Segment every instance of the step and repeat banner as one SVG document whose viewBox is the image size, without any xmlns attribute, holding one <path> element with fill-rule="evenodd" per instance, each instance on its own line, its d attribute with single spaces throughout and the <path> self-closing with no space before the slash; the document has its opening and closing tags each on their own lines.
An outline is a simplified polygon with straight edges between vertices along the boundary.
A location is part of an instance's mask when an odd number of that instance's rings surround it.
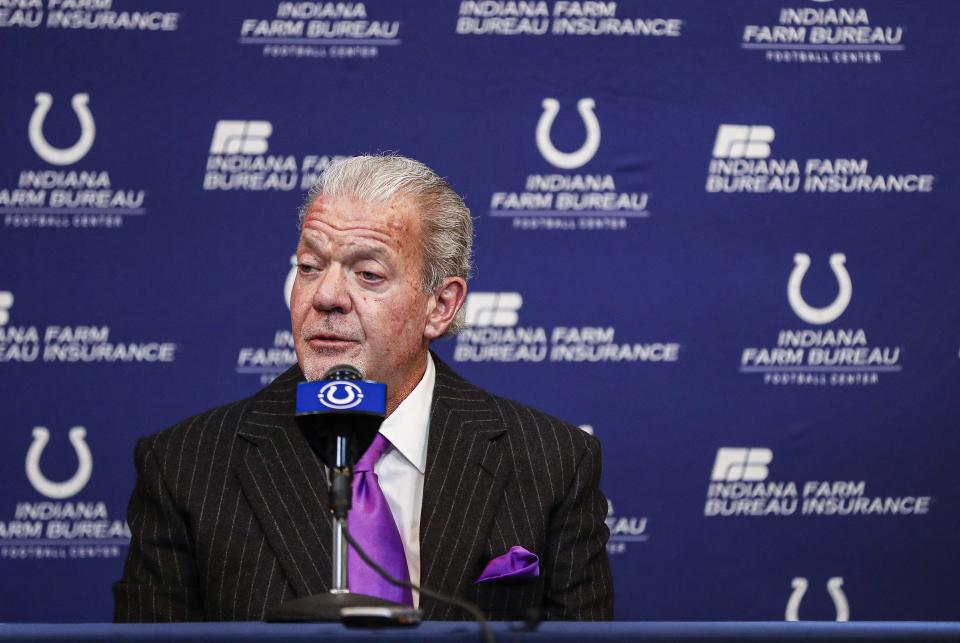
<svg viewBox="0 0 960 643">
<path fill-rule="evenodd" d="M 476 216 L 476 269 L 467 303 L 468 328 L 434 348 L 456 371 L 492 391 L 546 410 L 598 436 L 602 446 L 618 619 L 796 620 L 958 619 L 960 461 L 960 153 L 959 5 L 949 0 L 710 0 L 355 2 L 116 0 L 0 0 L 0 142 L 0 621 L 103 621 L 112 617 L 111 583 L 119 577 L 130 537 L 124 514 L 134 479 L 132 452 L 136 439 L 192 414 L 252 394 L 295 361 L 288 312 L 298 207 L 319 173 L 336 157 L 390 150 L 422 160 L 450 180 Z"/>
</svg>

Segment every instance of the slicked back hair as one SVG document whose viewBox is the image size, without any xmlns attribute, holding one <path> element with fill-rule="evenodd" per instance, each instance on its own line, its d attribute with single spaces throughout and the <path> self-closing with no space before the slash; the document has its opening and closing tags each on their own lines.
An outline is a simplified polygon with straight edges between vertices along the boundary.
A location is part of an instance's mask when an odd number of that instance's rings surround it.
<svg viewBox="0 0 960 643">
<path fill-rule="evenodd" d="M 473 232 L 471 212 L 463 200 L 446 181 L 423 163 L 400 155 L 384 154 L 349 157 L 333 161 L 324 171 L 309 193 L 299 212 L 299 226 L 301 230 L 309 206 L 320 196 L 335 198 L 350 198 L 373 204 L 387 203 L 395 199 L 409 198 L 416 206 L 422 228 L 420 242 L 424 258 L 424 272 L 421 283 L 426 293 L 440 286 L 446 277 L 457 276 L 467 280 L 470 276 Z M 443 336 L 454 334 L 463 324 L 465 313 L 464 305 Z"/>
</svg>

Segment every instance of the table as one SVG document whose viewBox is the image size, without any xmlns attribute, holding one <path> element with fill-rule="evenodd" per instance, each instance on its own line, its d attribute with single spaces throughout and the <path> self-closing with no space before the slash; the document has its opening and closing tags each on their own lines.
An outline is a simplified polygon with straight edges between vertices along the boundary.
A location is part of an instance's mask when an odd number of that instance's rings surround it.
<svg viewBox="0 0 960 643">
<path fill-rule="evenodd" d="M 960 623 L 954 622 L 667 622 L 543 623 L 534 631 L 519 631 L 517 625 L 499 622 L 491 625 L 497 642 L 599 641 L 604 642 L 641 641 L 647 642 L 670 641 L 752 642 L 795 641 L 960 641 Z M 435 641 L 439 643 L 480 642 L 479 629 L 475 623 L 457 622 L 426 622 L 416 627 L 383 629 L 351 629 L 338 624 L 270 624 L 258 622 L 234 622 L 230 623 L 120 624 L 0 624 L 0 641 L 47 641 L 70 642 L 116 641 L 189 642 L 215 643 L 230 641 L 343 641 L 347 643 L 384 643 L 387 639 L 399 641 Z"/>
</svg>

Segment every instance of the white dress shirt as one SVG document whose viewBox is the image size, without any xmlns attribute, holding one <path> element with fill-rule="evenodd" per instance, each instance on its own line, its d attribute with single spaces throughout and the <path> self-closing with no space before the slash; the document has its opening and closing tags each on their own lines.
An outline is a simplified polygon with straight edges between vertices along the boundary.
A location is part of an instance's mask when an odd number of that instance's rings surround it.
<svg viewBox="0 0 960 643">
<path fill-rule="evenodd" d="M 393 445 L 373 467 L 382 490 L 396 522 L 402 540 L 411 583 L 420 584 L 420 525 L 430 414 L 435 378 L 435 368 L 432 358 L 428 353 L 425 372 L 418 385 L 383 422 L 379 430 Z M 419 606 L 419 594 L 413 591 L 414 607 Z"/>
</svg>

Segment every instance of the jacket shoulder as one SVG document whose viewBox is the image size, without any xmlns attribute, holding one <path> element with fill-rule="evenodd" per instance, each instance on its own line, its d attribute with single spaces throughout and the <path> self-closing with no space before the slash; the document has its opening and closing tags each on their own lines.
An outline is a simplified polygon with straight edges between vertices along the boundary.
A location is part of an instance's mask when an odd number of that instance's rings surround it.
<svg viewBox="0 0 960 643">
<path fill-rule="evenodd" d="M 162 430 L 139 439 L 136 448 L 136 458 L 138 462 L 152 452 L 162 468 L 171 458 L 181 463 L 186 459 L 192 460 L 194 465 L 214 458 L 225 448 L 231 445 L 241 424 L 248 416 L 251 408 L 269 409 L 272 405 L 280 410 L 284 404 L 288 406 L 293 398 L 296 384 L 303 379 L 298 366 L 294 366 L 263 389 L 245 398 L 198 413 Z"/>
<path fill-rule="evenodd" d="M 556 450 L 566 454 L 573 454 L 577 460 L 586 452 L 598 453 L 600 449 L 600 441 L 578 427 L 551 414 L 515 400 L 494 394 L 471 383 L 456 373 L 447 365 L 435 357 L 437 369 L 437 386 L 458 395 L 472 398 L 487 405 L 498 417 L 503 426 L 511 435 L 522 436 L 525 442 L 531 444 L 541 443 L 547 451 Z M 553 449 L 547 448 L 548 444 L 553 445 Z"/>
<path fill-rule="evenodd" d="M 596 452 L 600 449 L 599 440 L 578 427 L 546 412 L 511 399 L 488 393 L 492 403 L 496 406 L 505 426 L 515 431 L 522 431 L 529 440 L 529 434 L 535 434 L 542 440 L 549 438 L 556 441 L 556 448 L 562 451 L 573 451 L 578 459 L 585 451 Z"/>
</svg>

